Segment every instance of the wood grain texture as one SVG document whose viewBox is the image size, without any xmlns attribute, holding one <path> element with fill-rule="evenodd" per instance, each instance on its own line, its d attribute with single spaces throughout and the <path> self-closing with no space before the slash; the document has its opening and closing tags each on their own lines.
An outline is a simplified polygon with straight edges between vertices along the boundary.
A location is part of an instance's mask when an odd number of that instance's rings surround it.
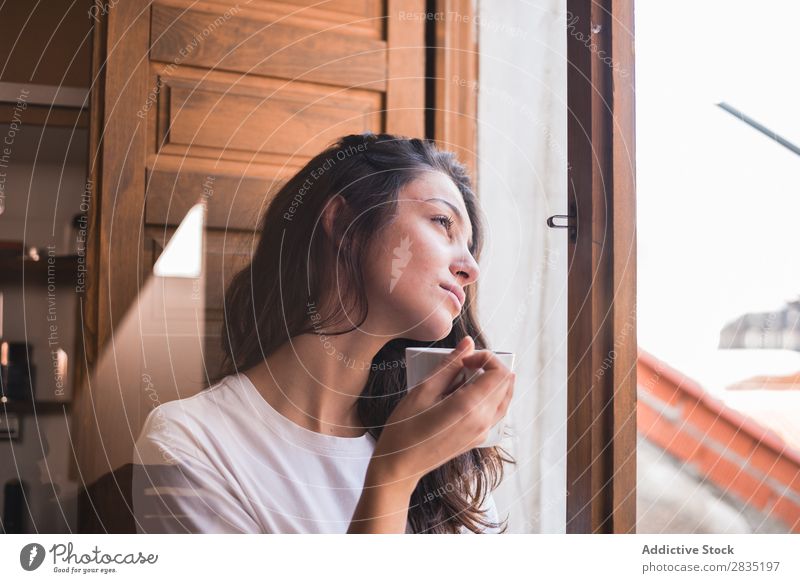
<svg viewBox="0 0 800 583">
<path fill-rule="evenodd" d="M 379 132 L 381 125 L 381 95 L 373 92 L 361 92 L 332 94 L 319 87 L 316 91 L 300 91 L 284 83 L 230 84 L 222 86 L 209 80 L 194 84 L 183 79 L 172 78 L 163 82 L 169 93 L 169 99 L 159 100 L 159 106 L 167 108 L 169 132 L 167 141 L 162 147 L 173 144 L 219 149 L 219 158 L 228 150 L 311 157 L 342 135 L 370 130 Z"/>
<path fill-rule="evenodd" d="M 424 11 L 425 4 L 424 0 L 387 0 L 388 12 L 387 33 L 388 41 L 387 56 L 388 68 L 387 75 L 386 116 L 385 131 L 410 137 L 423 137 L 425 132 L 424 114 L 425 110 L 425 23 L 419 19 L 407 18 L 407 14 L 419 14 Z"/>
<path fill-rule="evenodd" d="M 569 245 L 568 318 L 568 372 L 567 533 L 634 533 L 636 520 L 636 434 L 635 181 L 633 85 L 633 2 L 606 0 L 594 4 L 568 1 L 568 145 L 570 201 L 577 205 L 577 241 Z M 624 66 L 625 70 L 607 65 L 599 56 L 600 49 Z M 597 52 L 586 46 L 587 37 L 597 48 Z"/>
<path fill-rule="evenodd" d="M 437 13 L 458 16 L 445 18 L 435 23 L 436 30 L 435 73 L 435 130 L 436 140 L 440 147 L 453 151 L 467 167 L 474 184 L 478 185 L 477 166 L 477 147 L 478 41 L 474 22 L 476 14 L 471 0 L 437 0 Z"/>
<path fill-rule="evenodd" d="M 261 216 L 274 195 L 285 181 L 276 177 L 272 180 L 244 175 L 229 175 L 212 172 L 195 172 L 161 167 L 155 170 L 148 170 L 148 194 L 146 206 L 145 223 L 155 226 L 178 226 L 191 208 L 205 197 L 206 203 L 206 229 L 245 230 L 255 231 L 258 227 Z M 211 195 L 203 197 L 206 192 Z"/>
<path fill-rule="evenodd" d="M 310 27 L 308 18 L 302 21 L 306 26 L 288 24 L 286 19 L 265 18 L 263 13 L 243 8 L 230 7 L 227 11 L 214 9 L 210 3 L 201 9 L 187 9 L 157 4 L 152 9 L 152 44 L 150 54 L 152 60 L 218 70 L 225 70 L 249 74 L 324 83 L 347 87 L 359 87 L 382 91 L 386 89 L 385 41 L 348 33 L 347 26 L 332 23 Z"/>
</svg>

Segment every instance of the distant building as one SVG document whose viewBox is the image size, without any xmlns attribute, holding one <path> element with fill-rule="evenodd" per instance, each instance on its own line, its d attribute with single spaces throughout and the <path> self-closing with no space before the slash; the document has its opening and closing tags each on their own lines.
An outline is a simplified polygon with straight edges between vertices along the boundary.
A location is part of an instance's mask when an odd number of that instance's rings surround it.
<svg viewBox="0 0 800 583">
<path fill-rule="evenodd" d="M 719 348 L 757 348 L 784 349 L 800 351 L 800 298 L 789 302 L 782 310 L 771 312 L 746 314 L 725 325 L 720 334 Z"/>
</svg>

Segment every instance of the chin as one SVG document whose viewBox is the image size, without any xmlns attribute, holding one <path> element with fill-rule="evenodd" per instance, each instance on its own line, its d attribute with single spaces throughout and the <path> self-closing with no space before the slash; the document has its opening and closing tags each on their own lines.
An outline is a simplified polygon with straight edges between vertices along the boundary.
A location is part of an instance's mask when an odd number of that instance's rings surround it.
<svg viewBox="0 0 800 583">
<path fill-rule="evenodd" d="M 435 342 L 446 338 L 452 331 L 454 318 L 448 313 L 446 314 L 444 310 L 436 310 L 442 314 L 436 313 L 428 313 L 427 318 L 417 326 L 413 327 L 408 337 L 418 341 L 429 342 Z"/>
</svg>

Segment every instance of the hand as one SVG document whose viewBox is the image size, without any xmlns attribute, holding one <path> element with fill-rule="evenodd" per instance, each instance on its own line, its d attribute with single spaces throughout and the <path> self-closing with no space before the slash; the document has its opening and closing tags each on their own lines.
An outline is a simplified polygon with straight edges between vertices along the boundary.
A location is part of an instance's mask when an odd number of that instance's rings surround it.
<svg viewBox="0 0 800 583">
<path fill-rule="evenodd" d="M 376 446 L 370 466 L 372 476 L 379 475 L 384 482 L 404 485 L 411 492 L 421 477 L 459 455 L 478 446 L 486 440 L 492 427 L 505 416 L 513 394 L 515 375 L 489 350 L 475 351 L 473 339 L 467 336 L 437 368 L 426 381 L 408 391 L 388 419 Z M 467 383 L 454 388 L 453 384 L 464 367 L 471 370 L 484 369 L 484 374 L 469 373 Z"/>
</svg>

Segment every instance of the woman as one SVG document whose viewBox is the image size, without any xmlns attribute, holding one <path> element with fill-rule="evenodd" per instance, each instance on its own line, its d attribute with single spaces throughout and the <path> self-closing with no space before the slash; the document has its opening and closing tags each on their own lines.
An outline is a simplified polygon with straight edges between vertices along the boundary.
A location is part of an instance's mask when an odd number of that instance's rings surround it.
<svg viewBox="0 0 800 583">
<path fill-rule="evenodd" d="M 453 156 L 422 140 L 367 133 L 346 136 L 315 157 L 280 189 L 267 209 L 251 264 L 234 277 L 225 294 L 224 367 L 213 385 L 195 396 L 161 405 L 149 415 L 135 449 L 134 501 L 139 532 L 392 532 L 427 533 L 502 532 L 491 492 L 502 479 L 504 463 L 515 463 L 498 448 L 477 448 L 491 427 L 506 413 L 513 391 L 514 375 L 487 349 L 475 317 L 474 292 L 482 234 L 477 201 L 464 168 Z M 411 345 L 458 348 L 429 379 L 406 394 L 404 350 Z M 486 371 L 467 386 L 452 386 L 462 367 Z"/>
</svg>

